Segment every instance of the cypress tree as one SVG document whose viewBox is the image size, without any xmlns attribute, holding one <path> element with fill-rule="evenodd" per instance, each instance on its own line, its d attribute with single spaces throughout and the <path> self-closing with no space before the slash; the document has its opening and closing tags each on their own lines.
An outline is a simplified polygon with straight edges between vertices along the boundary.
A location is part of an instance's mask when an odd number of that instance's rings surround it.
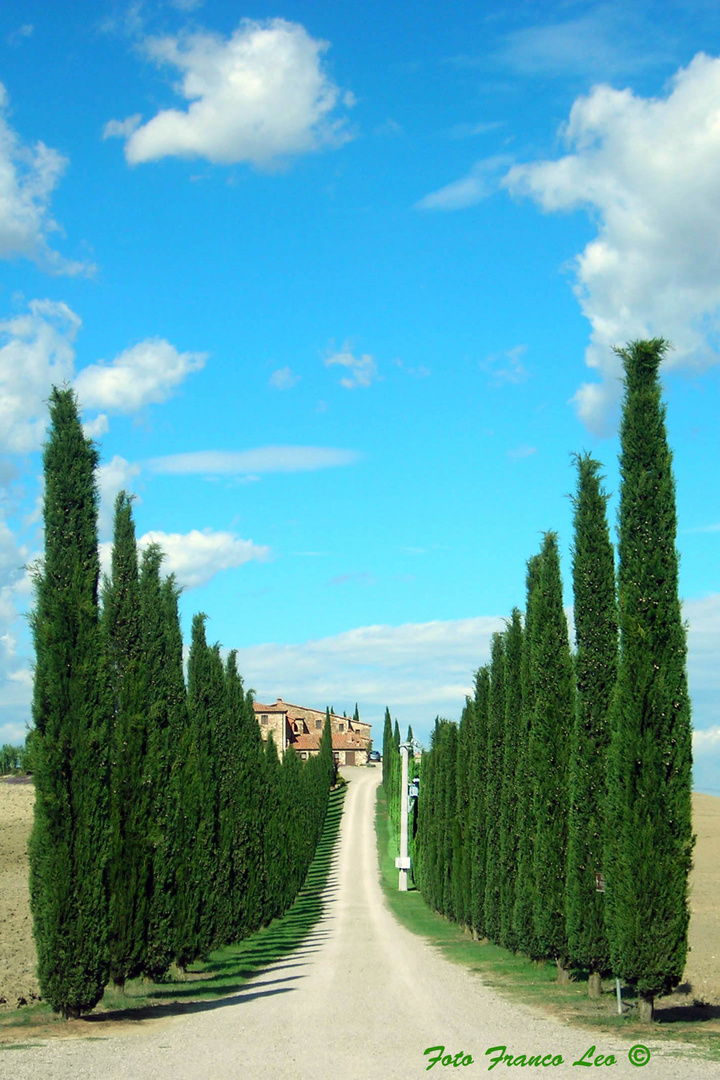
<svg viewBox="0 0 720 1080">
<path fill-rule="evenodd" d="M 617 351 L 625 367 L 625 392 L 621 427 L 618 590 L 620 638 L 618 674 L 612 710 L 606 893 L 611 960 L 614 973 L 637 986 L 641 1018 L 652 1019 L 654 996 L 669 992 L 681 980 L 687 952 L 688 884 L 693 842 L 691 816 L 691 724 L 686 672 L 686 642 L 678 591 L 675 488 L 658 373 L 659 366 L 669 344 L 662 339 L 635 342 Z"/>
<path fill-rule="evenodd" d="M 476 672 L 473 708 L 474 718 L 474 734 L 472 762 L 472 788 L 470 841 L 471 849 L 471 923 L 474 934 L 479 938 L 485 937 L 485 893 L 487 840 L 486 835 L 487 785 L 487 761 L 488 717 L 490 685 L 489 665 L 485 665 Z"/>
<path fill-rule="evenodd" d="M 213 946 L 215 923 L 215 898 L 213 876 L 217 863 L 216 823 L 217 785 L 214 773 L 212 736 L 210 658 L 204 628 L 207 615 L 200 613 L 193 617 L 191 645 L 188 660 L 188 685 L 187 692 L 188 720 L 181 757 L 182 762 L 179 789 L 181 814 L 182 852 L 178 870 L 178 913 L 176 957 L 181 968 L 209 951 Z"/>
<path fill-rule="evenodd" d="M 282 912 L 283 883 L 286 870 L 286 857 L 283 830 L 283 810 L 281 792 L 281 764 L 272 731 L 269 731 L 265 746 L 265 790 L 263 802 L 263 809 L 265 817 L 264 831 L 265 892 L 263 914 L 263 924 L 267 925 Z"/>
<path fill-rule="evenodd" d="M 517 872 L 518 825 L 517 820 L 516 773 L 519 752 L 522 709 L 522 659 L 523 635 L 520 611 L 515 607 L 504 635 L 505 669 L 505 708 L 501 803 L 500 808 L 500 943 L 513 951 L 517 945 L 513 921 Z"/>
<path fill-rule="evenodd" d="M 589 971 L 588 992 L 592 997 L 601 995 L 601 976 L 610 972 L 609 946 L 605 926 L 605 895 L 596 888 L 596 874 L 602 871 L 605 830 L 605 804 L 610 723 L 609 713 L 617 671 L 618 630 L 613 552 L 606 515 L 607 497 L 601 488 L 600 464 L 587 454 L 575 458 L 578 474 L 577 494 L 574 500 L 574 536 L 573 559 L 574 615 L 576 641 L 575 670 L 577 690 L 569 773 L 570 795 L 566 906 L 568 944 L 571 961 Z"/>
<path fill-rule="evenodd" d="M 538 587 L 533 595 L 535 632 L 531 657 L 535 690 L 535 705 L 530 736 L 530 746 L 534 769 L 533 808 L 536 827 L 534 853 L 535 892 L 534 899 L 534 923 L 541 954 L 557 961 L 559 980 L 567 980 L 568 947 L 565 914 L 565 887 L 569 801 L 568 784 L 569 746 L 574 714 L 574 686 L 567 625 L 562 602 L 562 587 L 556 534 L 548 531 L 544 538 Z"/>
<path fill-rule="evenodd" d="M 534 923 L 534 905 L 533 900 L 535 887 L 534 866 L 535 824 L 533 797 L 535 778 L 535 765 L 531 743 L 531 736 L 536 696 L 534 669 L 531 663 L 531 654 L 535 648 L 539 628 L 534 617 L 536 592 L 539 587 L 542 558 L 539 554 L 530 558 L 527 565 L 526 585 L 525 635 L 521 663 L 521 685 L 522 703 L 515 779 L 518 831 L 517 870 L 513 916 L 513 930 L 518 949 L 533 958 L 540 958 L 540 953 Z"/>
<path fill-rule="evenodd" d="M 143 782 L 148 763 L 146 722 L 147 708 L 144 692 L 149 686 L 142 669 L 148 658 L 143 649 L 138 564 L 131 496 L 122 490 L 116 497 L 111 577 L 104 582 L 101 627 L 113 701 L 110 743 L 111 752 L 110 795 L 110 976 L 117 986 L 124 986 L 126 979 L 136 977 L 143 970 L 148 914 L 147 904 L 152 863 L 148 834 L 152 790 Z"/>
<path fill-rule="evenodd" d="M 441 810 L 442 820 L 442 847 L 440 857 L 440 868 L 442 873 L 441 892 L 441 912 L 447 917 L 454 920 L 457 916 L 454 904 L 454 880 L 456 869 L 454 862 L 455 837 L 457 804 L 457 725 L 444 719 L 441 724 L 441 737 L 439 749 L 442 766 Z"/>
<path fill-rule="evenodd" d="M 501 932 L 500 892 L 502 877 L 500 842 L 500 817 L 503 781 L 505 706 L 505 658 L 503 636 L 496 632 L 492 636 L 491 653 L 486 768 L 486 812 L 485 825 L 486 847 L 485 898 L 485 932 L 490 941 L 499 945 Z"/>
<path fill-rule="evenodd" d="M 453 852 L 454 880 L 453 901 L 456 920 L 463 926 L 468 926 L 470 921 L 470 869 L 469 846 L 470 810 L 470 764 L 471 710 L 467 699 L 457 733 L 457 758 L 456 763 L 457 795 L 454 824 L 454 839 Z"/>
<path fill-rule="evenodd" d="M 252 695 L 244 692 L 242 680 L 237 669 L 237 652 L 232 650 L 227 659 L 226 672 L 228 704 L 233 726 L 237 733 L 237 752 L 235 838 L 232 855 L 234 883 L 234 916 L 235 936 L 238 940 L 247 936 L 261 925 L 264 884 L 264 845 L 263 838 L 264 816 L 261 811 L 264 786 L 262 740 L 252 705 Z"/>
<path fill-rule="evenodd" d="M 161 582 L 160 573 L 163 553 L 157 544 L 151 544 L 144 550 L 140 570 L 140 606 L 142 629 L 142 647 L 148 734 L 148 750 L 144 767 L 144 783 L 151 796 L 151 809 L 146 826 L 152 861 L 148 899 L 147 936 L 143 966 L 143 973 L 157 981 L 165 974 L 174 956 L 176 905 L 179 814 L 177 776 L 179 767 L 178 754 L 187 722 L 186 700 L 182 661 L 182 642 L 178 612 L 179 590 L 172 575 Z"/>
<path fill-rule="evenodd" d="M 235 937 L 234 921 L 235 909 L 233 893 L 235 889 L 233 853 L 235 844 L 236 784 L 238 761 L 238 751 L 236 733 L 230 714 L 224 668 L 219 645 L 215 644 L 209 649 L 210 671 L 210 705 L 212 749 L 212 769 L 215 780 L 215 827 L 216 861 L 213 877 L 213 889 L 215 896 L 215 908 L 213 932 L 209 939 L 214 947 L 230 943 Z"/>
<path fill-rule="evenodd" d="M 41 992 L 54 1010 L 71 1019 L 93 1008 L 101 998 L 108 976 L 108 921 L 106 880 L 109 834 L 107 725 L 109 708 L 98 623 L 98 585 L 99 569 L 97 523 L 98 495 L 95 474 L 99 456 L 91 441 L 84 437 L 73 390 L 53 388 L 50 398 L 50 434 L 44 450 L 45 493 L 43 511 L 45 534 L 44 561 L 35 574 L 36 605 L 31 618 L 36 657 L 33 703 L 35 806 L 30 844 L 30 898 Z"/>
</svg>

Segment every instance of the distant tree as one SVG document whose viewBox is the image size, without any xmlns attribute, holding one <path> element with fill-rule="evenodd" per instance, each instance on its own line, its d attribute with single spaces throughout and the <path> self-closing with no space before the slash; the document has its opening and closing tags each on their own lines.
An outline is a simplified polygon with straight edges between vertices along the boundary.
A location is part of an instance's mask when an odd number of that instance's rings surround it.
<svg viewBox="0 0 720 1080">
<path fill-rule="evenodd" d="M 530 655 L 537 650 L 537 640 L 540 628 L 534 615 L 537 604 L 534 597 L 540 586 L 542 556 L 538 554 L 528 560 L 526 578 L 526 603 L 524 645 L 521 661 L 521 693 L 522 701 L 515 777 L 516 807 L 516 819 L 518 827 L 517 868 L 513 917 L 513 931 L 518 949 L 534 959 L 541 955 L 534 924 L 535 872 L 534 868 L 535 818 L 533 793 L 535 784 L 535 764 L 531 742 L 536 696 L 535 670 Z"/>
<path fill-rule="evenodd" d="M 23 749 L 9 744 L 4 744 L 0 750 L 0 775 L 5 775 L 14 773 L 19 770 Z"/>
<path fill-rule="evenodd" d="M 35 573 L 36 604 L 31 619 L 36 656 L 33 703 L 35 804 L 30 846 L 30 899 L 38 958 L 38 976 L 42 995 L 55 1011 L 70 1019 L 93 1008 L 101 997 L 108 978 L 108 900 L 106 886 L 109 833 L 108 782 L 108 717 L 110 706 L 99 634 L 98 617 L 97 450 L 84 435 L 73 390 L 53 388 L 50 397 L 50 434 L 43 454 L 45 482 L 43 511 L 45 543 L 44 560 Z"/>
<path fill-rule="evenodd" d="M 354 723 L 359 723 L 360 719 L 357 701 L 355 704 L 355 708 L 353 718 Z"/>
<path fill-rule="evenodd" d="M 499 945 L 501 934 L 501 917 L 500 894 L 502 879 L 500 840 L 500 821 L 503 779 L 505 720 L 505 655 L 503 635 L 494 632 L 491 645 L 490 688 L 488 715 L 485 836 L 486 840 L 485 901 L 485 933 L 492 942 Z"/>
<path fill-rule="evenodd" d="M 632 342 L 627 348 L 617 350 L 625 369 L 623 414 L 620 433 L 619 588 L 620 653 L 612 714 L 606 866 L 607 876 L 608 931 L 613 972 L 637 987 L 641 1018 L 651 1020 L 655 996 L 669 992 L 681 980 L 686 958 L 688 921 L 688 881 L 693 843 L 691 816 L 691 723 L 686 671 L 686 640 L 678 592 L 675 487 L 657 369 L 669 345 L 662 339 Z"/>
<path fill-rule="evenodd" d="M 571 747 L 569 775 L 570 791 L 566 907 L 568 944 L 571 961 L 589 970 L 588 991 L 591 996 L 600 996 L 602 975 L 610 972 L 609 946 L 605 925 L 605 897 L 596 885 L 596 874 L 602 872 L 610 719 L 609 713 L 617 672 L 618 629 L 613 552 L 606 515 L 607 497 L 601 488 L 600 464 L 587 454 L 575 458 L 578 474 L 577 494 L 574 499 L 574 537 L 573 560 L 574 616 L 576 640 L 575 669 L 577 692 Z"/>
<path fill-rule="evenodd" d="M 516 772 L 520 746 L 520 731 L 522 719 L 522 667 L 523 633 L 520 611 L 516 608 L 512 610 L 511 619 L 503 636 L 505 660 L 505 710 L 499 835 L 500 891 L 500 943 L 513 951 L 517 946 L 513 918 L 515 899 L 515 885 L 517 877 L 518 836 L 516 781 Z"/>
<path fill-rule="evenodd" d="M 489 717 L 490 673 L 489 664 L 476 671 L 473 707 L 473 724 L 474 736 L 471 743 L 470 779 L 471 797 L 470 838 L 471 907 L 470 914 L 473 933 L 480 938 L 486 935 L 485 921 L 486 861 L 487 846 L 486 825 L 487 791 L 487 748 Z"/>
<path fill-rule="evenodd" d="M 575 707 L 573 673 L 570 654 L 567 623 L 563 607 L 562 587 L 556 533 L 549 532 L 544 535 L 538 585 L 533 595 L 533 615 L 534 631 L 531 641 L 531 661 L 535 694 L 530 741 L 534 772 L 533 815 L 535 826 L 534 862 L 534 923 L 541 954 L 556 961 L 560 981 L 568 979 L 568 950 L 565 911 L 565 887 L 569 801 L 568 782 L 569 746 Z"/>
</svg>

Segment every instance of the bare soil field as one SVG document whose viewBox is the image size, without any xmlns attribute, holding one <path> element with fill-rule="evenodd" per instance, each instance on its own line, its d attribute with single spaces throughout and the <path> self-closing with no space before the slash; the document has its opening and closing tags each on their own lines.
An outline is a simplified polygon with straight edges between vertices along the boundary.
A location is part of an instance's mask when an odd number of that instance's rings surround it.
<svg viewBox="0 0 720 1080">
<path fill-rule="evenodd" d="M 36 958 L 29 905 L 27 843 L 32 822 L 34 791 L 32 783 L 3 778 L 0 782 L 0 1009 L 11 1009 L 38 999 L 40 993 L 35 973 Z M 693 794 L 694 828 L 697 835 L 691 884 L 690 948 L 683 987 L 692 999 L 720 1006 L 720 797 Z"/>
</svg>

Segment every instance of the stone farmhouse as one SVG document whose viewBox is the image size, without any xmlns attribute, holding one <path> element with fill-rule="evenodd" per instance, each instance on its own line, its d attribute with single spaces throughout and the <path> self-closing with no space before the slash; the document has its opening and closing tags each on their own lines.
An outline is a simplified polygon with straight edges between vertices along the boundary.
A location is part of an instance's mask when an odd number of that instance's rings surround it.
<svg viewBox="0 0 720 1080">
<path fill-rule="evenodd" d="M 273 733 L 273 739 L 280 755 L 290 745 L 304 760 L 319 753 L 320 741 L 325 721 L 325 712 L 290 704 L 278 698 L 273 705 L 254 702 L 254 708 L 260 727 L 263 740 L 267 740 L 269 731 Z M 371 724 L 332 713 L 330 717 L 331 725 L 333 753 L 339 765 L 365 765 L 372 747 Z"/>
</svg>

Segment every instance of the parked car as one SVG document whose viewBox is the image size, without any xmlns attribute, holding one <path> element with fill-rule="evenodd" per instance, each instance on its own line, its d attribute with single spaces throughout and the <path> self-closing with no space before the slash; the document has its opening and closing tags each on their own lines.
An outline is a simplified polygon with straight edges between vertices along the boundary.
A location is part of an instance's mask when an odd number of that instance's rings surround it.
<svg viewBox="0 0 720 1080">
<path fill-rule="evenodd" d="M 368 762 L 381 762 L 382 758 L 380 752 L 375 750 L 371 750 L 368 755 Z"/>
</svg>

